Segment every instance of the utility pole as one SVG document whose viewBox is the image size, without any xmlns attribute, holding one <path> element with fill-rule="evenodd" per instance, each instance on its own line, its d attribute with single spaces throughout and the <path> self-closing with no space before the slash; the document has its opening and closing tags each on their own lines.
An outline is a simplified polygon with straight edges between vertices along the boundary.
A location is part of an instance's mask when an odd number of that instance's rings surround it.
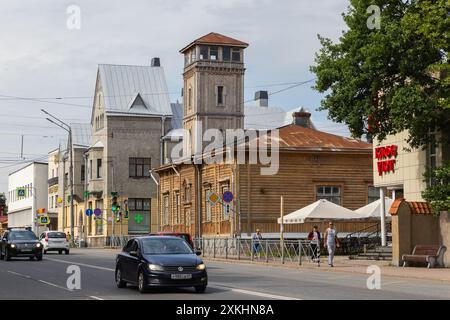
<svg viewBox="0 0 450 320">
<path fill-rule="evenodd" d="M 74 176 L 73 161 L 74 163 L 73 154 L 73 142 L 72 131 L 71 126 L 49 113 L 42 108 L 41 111 L 53 119 L 46 118 L 46 120 L 68 132 L 69 140 L 69 148 L 70 166 L 69 170 L 70 174 L 70 205 L 71 209 L 70 219 L 71 223 L 70 228 L 71 238 L 74 239 L 74 180 Z"/>
</svg>

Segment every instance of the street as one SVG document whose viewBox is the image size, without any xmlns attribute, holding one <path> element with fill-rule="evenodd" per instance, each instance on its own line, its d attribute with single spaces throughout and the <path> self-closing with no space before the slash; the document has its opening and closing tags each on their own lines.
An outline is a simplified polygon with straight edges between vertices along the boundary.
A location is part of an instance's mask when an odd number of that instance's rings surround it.
<svg viewBox="0 0 450 320">
<path fill-rule="evenodd" d="M 450 299 L 450 282 L 390 277 L 381 277 L 381 290 L 368 290 L 365 284 L 369 275 L 338 272 L 326 272 L 318 270 L 300 270 L 260 265 L 250 265 L 234 263 L 206 262 L 209 276 L 209 284 L 205 294 L 196 294 L 192 288 L 173 289 L 154 289 L 146 294 L 141 294 L 132 286 L 122 289 L 117 288 L 114 281 L 115 256 L 117 251 L 98 249 L 72 249 L 70 255 L 47 254 L 41 262 L 17 258 L 9 262 L 0 261 L 0 299 L 40 299 L 125 300 L 244 300 L 275 299 L 297 299 L 301 300 L 318 299 Z M 70 275 L 66 271 L 70 265 L 79 265 L 81 272 L 81 290 L 68 290 L 66 283 Z"/>
</svg>

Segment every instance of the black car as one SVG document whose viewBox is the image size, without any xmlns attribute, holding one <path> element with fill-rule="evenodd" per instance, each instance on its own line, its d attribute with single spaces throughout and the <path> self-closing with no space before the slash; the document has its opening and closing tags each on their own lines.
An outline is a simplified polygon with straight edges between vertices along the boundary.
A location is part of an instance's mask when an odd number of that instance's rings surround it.
<svg viewBox="0 0 450 320">
<path fill-rule="evenodd" d="M 31 261 L 35 258 L 39 261 L 41 261 L 43 256 L 43 247 L 36 236 L 31 230 L 27 229 L 8 229 L 3 236 L 1 240 L 0 253 L 0 259 L 8 261 L 13 257 L 29 257 Z"/>
<path fill-rule="evenodd" d="M 142 294 L 147 291 L 149 287 L 194 287 L 196 292 L 201 293 L 205 291 L 207 286 L 207 272 L 206 267 L 202 260 L 198 257 L 201 253 L 195 252 L 186 241 L 178 237 L 164 236 L 146 236 L 132 239 L 128 241 L 122 252 L 117 255 L 115 273 L 116 285 L 120 288 L 126 287 L 126 283 L 137 284 L 139 290 Z"/>
</svg>

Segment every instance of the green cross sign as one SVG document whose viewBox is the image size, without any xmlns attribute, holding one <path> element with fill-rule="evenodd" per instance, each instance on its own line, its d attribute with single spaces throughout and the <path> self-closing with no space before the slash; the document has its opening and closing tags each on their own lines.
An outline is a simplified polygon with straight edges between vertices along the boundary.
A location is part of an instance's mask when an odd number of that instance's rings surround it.
<svg viewBox="0 0 450 320">
<path fill-rule="evenodd" d="M 134 217 L 134 219 L 137 224 L 141 224 L 144 219 L 142 215 L 140 214 L 135 214 Z"/>
</svg>

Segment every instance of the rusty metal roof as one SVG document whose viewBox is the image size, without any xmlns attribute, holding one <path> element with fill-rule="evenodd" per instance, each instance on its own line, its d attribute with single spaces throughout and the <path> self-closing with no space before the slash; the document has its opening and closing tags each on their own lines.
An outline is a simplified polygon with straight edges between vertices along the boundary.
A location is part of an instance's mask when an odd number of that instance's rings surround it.
<svg viewBox="0 0 450 320">
<path fill-rule="evenodd" d="M 293 124 L 279 128 L 279 149 L 293 149 L 297 150 L 302 149 L 320 151 L 360 151 L 370 153 L 372 152 L 372 144 L 360 140 L 336 135 L 308 128 Z M 265 139 L 263 136 L 258 139 Z"/>
<path fill-rule="evenodd" d="M 245 48 L 249 45 L 246 43 L 218 33 L 210 32 L 212 33 L 210 33 L 195 40 L 188 45 L 179 51 L 183 53 L 187 50 L 193 46 L 198 44 L 213 45 L 225 45 L 241 47 Z"/>
</svg>

